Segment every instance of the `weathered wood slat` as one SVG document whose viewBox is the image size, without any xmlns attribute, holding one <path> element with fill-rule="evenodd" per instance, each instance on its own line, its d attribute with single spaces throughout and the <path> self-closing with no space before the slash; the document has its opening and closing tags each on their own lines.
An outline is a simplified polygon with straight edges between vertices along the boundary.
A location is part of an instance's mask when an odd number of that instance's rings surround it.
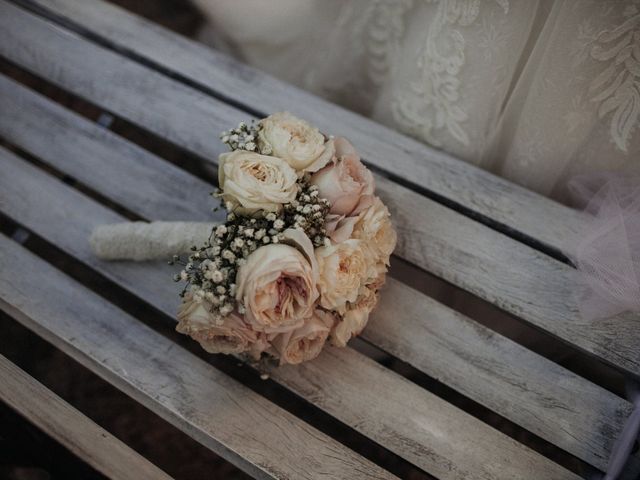
<svg viewBox="0 0 640 480">
<path fill-rule="evenodd" d="M 580 317 L 572 291 L 574 270 L 479 223 L 378 175 L 376 179 L 379 193 L 391 208 L 399 233 L 398 255 L 485 299 L 566 341 L 621 368 L 640 375 L 640 330 L 636 328 L 637 315 L 622 315 L 606 320 L 587 322 Z M 206 95 L 91 43 L 19 8 L 0 0 L 0 53 L 53 82 L 104 107 L 215 162 L 221 144 L 213 134 L 248 115 Z"/>
<path fill-rule="evenodd" d="M 417 387 L 351 349 L 342 350 L 330 348 L 316 360 L 297 368 L 272 370 L 273 378 L 342 421 L 420 467 L 442 479 L 539 478 L 575 478 L 572 474 L 430 393 Z M 0 178 L 0 204 L 5 213 L 104 275 L 117 281 L 120 285 L 168 315 L 174 315 L 176 304 L 175 287 L 169 278 L 171 272 L 168 267 L 156 264 L 134 264 L 126 262 L 100 262 L 91 253 L 85 240 L 93 225 L 113 221 L 118 218 L 115 214 L 50 176 L 0 148 L 0 168 L 11 173 L 10 179 Z M 363 389 L 378 393 L 367 398 L 363 404 Z M 388 392 L 395 392 L 391 403 Z M 486 459 L 498 459 L 497 465 Z"/>
<path fill-rule="evenodd" d="M 0 355 L 0 399 L 16 411 L 98 471 L 110 478 L 137 480 L 167 480 L 171 477 L 102 428 L 5 358 Z"/>
<path fill-rule="evenodd" d="M 266 113 L 287 109 L 316 124 L 326 131 L 341 134 L 351 139 L 369 162 L 389 171 L 416 185 L 425 188 L 561 251 L 570 251 L 582 224 L 580 214 L 568 208 L 486 172 L 461 162 L 392 130 L 253 69 L 222 54 L 175 34 L 106 2 L 95 0 L 79 3 L 74 0 L 29 0 L 28 3 L 36 4 L 100 36 L 122 51 L 129 52 L 234 100 Z"/>
<path fill-rule="evenodd" d="M 211 221 L 224 220 L 223 212 L 213 213 L 212 208 L 216 204 L 207 198 L 210 193 L 215 190 L 215 186 L 205 182 L 164 160 L 92 122 L 87 121 L 0 74 L 0 110 L 6 114 L 0 116 L 0 135 L 15 145 L 21 145 L 33 155 L 46 160 L 58 170 L 72 174 L 74 178 L 98 192 L 107 192 L 107 198 L 126 207 L 120 202 L 121 192 L 125 192 L 128 205 L 136 205 L 136 211 L 139 215 L 150 218 L 159 217 L 167 221 L 183 221 L 190 218 L 205 218 Z"/>
<path fill-rule="evenodd" d="M 381 303 L 363 337 L 518 424 L 599 468 L 605 468 L 611 447 L 631 409 L 628 402 L 484 327 L 394 280 L 390 281 Z M 11 113 L 7 122 L 0 119 L 0 135 L 73 177 L 84 178 L 87 164 L 100 171 L 100 177 L 94 179 L 90 171 L 87 179 L 101 195 L 118 201 L 131 211 L 149 219 L 164 219 L 164 212 L 172 209 L 172 199 L 164 193 L 170 188 L 184 194 L 179 199 L 184 219 L 207 220 L 210 216 L 202 189 L 189 190 L 194 180 L 190 175 L 162 175 L 167 163 L 157 158 L 145 163 L 145 176 L 156 181 L 141 183 L 133 192 L 126 182 L 113 181 L 123 177 L 122 172 L 111 174 L 114 169 L 129 170 L 127 163 L 136 163 L 138 153 L 130 158 L 128 142 L 79 117 L 30 90 L 0 76 L 0 109 Z M 92 152 L 108 152 L 96 156 Z M 94 166 L 94 156 L 100 161 Z"/>
<path fill-rule="evenodd" d="M 258 478 L 372 478 L 396 478 L 389 474 L 240 384 L 142 324 L 0 234 L 0 270 L 0 308 L 111 383 L 194 438 Z M 33 285 L 39 285 L 35 296 Z"/>
</svg>

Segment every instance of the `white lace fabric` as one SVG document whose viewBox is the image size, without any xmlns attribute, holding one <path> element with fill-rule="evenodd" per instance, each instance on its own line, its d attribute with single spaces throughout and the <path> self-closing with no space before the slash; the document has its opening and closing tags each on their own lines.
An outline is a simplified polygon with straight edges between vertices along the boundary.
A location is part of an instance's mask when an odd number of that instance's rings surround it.
<svg viewBox="0 0 640 480">
<path fill-rule="evenodd" d="M 640 135 L 637 131 L 640 113 L 640 1 L 636 0 L 280 0 L 269 2 L 246 0 L 240 3 L 230 0 L 195 0 L 211 21 L 216 46 L 238 51 L 245 60 L 283 79 L 370 116 L 383 123 L 534 190 L 562 201 L 567 201 L 566 181 L 577 173 L 625 168 L 639 163 Z"/>
</svg>

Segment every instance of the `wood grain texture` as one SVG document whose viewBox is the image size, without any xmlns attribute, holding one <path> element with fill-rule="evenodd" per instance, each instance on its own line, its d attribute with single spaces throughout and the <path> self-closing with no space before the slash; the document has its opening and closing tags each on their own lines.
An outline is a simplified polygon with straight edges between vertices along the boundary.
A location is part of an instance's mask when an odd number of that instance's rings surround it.
<svg viewBox="0 0 640 480">
<path fill-rule="evenodd" d="M 346 479 L 361 478 L 384 479 L 394 477 L 245 387 L 147 327 L 52 267 L 14 242 L 0 235 L 0 268 L 4 274 L 0 277 L 0 308 L 114 385 L 197 440 L 258 478 L 299 479 L 339 478 Z M 32 290 L 38 284 L 37 296 Z"/>
<path fill-rule="evenodd" d="M 611 449 L 633 407 L 630 403 L 503 336 L 391 278 L 383 291 L 383 297 L 363 333 L 363 338 L 532 432 L 601 469 L 605 470 Z"/>
<path fill-rule="evenodd" d="M 88 464 L 109 478 L 128 480 L 167 480 L 171 477 L 77 410 L 4 357 L 0 355 L 0 399 L 24 417 Z"/>
<path fill-rule="evenodd" d="M 561 251 L 571 251 L 583 223 L 581 215 L 573 210 L 434 149 L 359 115 L 346 110 L 256 70 L 215 51 L 187 39 L 101 0 L 92 0 L 79 3 L 74 0 L 28 0 L 35 4 L 100 36 L 116 48 L 152 63 L 167 71 L 181 76 L 234 101 L 266 113 L 288 110 L 316 124 L 324 131 L 338 133 L 349 138 L 370 163 L 387 170 L 412 183 L 435 193 Z"/>
<path fill-rule="evenodd" d="M 212 199 L 208 199 L 209 194 L 215 190 L 215 186 L 205 182 L 94 123 L 84 119 L 42 96 L 0 74 L 0 111 L 5 112 L 0 118 L 0 135 L 13 144 L 21 146 L 35 156 L 43 159 L 60 171 L 67 172 L 83 184 L 106 195 L 109 199 L 126 207 L 119 199 L 124 191 L 128 205 L 136 205 L 136 212 L 143 217 L 160 219 L 168 221 L 183 221 L 196 217 L 218 222 L 224 219 L 224 212 L 213 213 L 212 209 L 217 203 Z"/>
<path fill-rule="evenodd" d="M 33 15 L 20 8 L 5 1 L 0 0 L 0 54 L 51 82 L 119 116 L 139 125 L 164 139 L 186 148 L 196 154 L 213 161 L 227 148 L 219 140 L 219 125 L 234 125 L 248 117 L 245 113 L 134 62 L 85 40 L 71 32 Z"/>
<path fill-rule="evenodd" d="M 578 347 L 618 367 L 640 376 L 640 329 L 636 328 L 638 315 L 623 315 L 590 323 L 580 318 L 573 292 L 575 270 L 541 253 L 387 179 L 376 175 L 377 191 L 390 207 L 400 234 L 396 254 L 423 268 Z M 248 118 L 246 114 L 180 83 L 89 42 L 2 0 L 0 6 L 0 53 L 49 80 L 201 155 L 214 163 L 222 145 L 211 132 L 219 132 L 243 118 Z"/>
<path fill-rule="evenodd" d="M 631 409 L 628 402 L 570 372 L 396 281 L 390 280 L 379 307 L 363 335 L 366 339 L 545 439 L 599 468 L 605 468 L 611 447 Z M 0 77 L 0 106 L 6 106 L 11 112 L 11 122 L 0 121 L 0 135 L 6 135 L 26 150 L 73 177 L 84 176 L 83 164 L 93 162 L 87 152 L 120 151 L 127 152 L 126 141 L 112 135 L 91 135 L 91 141 L 73 142 L 74 137 L 85 138 L 83 132 L 98 128 L 31 91 Z M 104 197 L 116 199 L 129 210 L 149 219 L 162 219 L 165 211 L 172 211 L 172 200 L 164 193 L 170 188 L 185 194 L 177 200 L 186 219 L 207 220 L 210 216 L 203 191 L 189 191 L 193 176 L 163 174 L 165 162 L 158 160 L 146 163 L 144 175 L 155 180 L 132 190 L 126 182 L 111 181 L 109 175 L 119 179 L 122 174 L 108 172 L 121 168 L 127 169 L 126 162 L 134 162 L 136 157 L 129 159 L 114 155 L 100 155 L 101 178 L 92 184 Z M 30 128 L 33 135 L 17 132 L 18 127 Z M 59 131 L 54 125 L 65 124 L 65 130 Z M 52 143 L 59 143 L 61 147 L 45 148 Z M 141 196 L 146 202 L 139 203 Z"/>
<path fill-rule="evenodd" d="M 345 349 L 338 353 L 331 349 L 315 361 L 299 369 L 277 369 L 272 372 L 274 378 L 298 394 L 410 462 L 443 479 L 487 479 L 491 478 L 518 479 L 558 478 L 575 478 L 571 473 L 431 394 L 409 383 L 394 373 L 383 369 L 353 350 Z M 0 148 L 0 168 L 11 173 L 11 180 L 0 179 L 0 203 L 4 212 L 38 234 L 168 315 L 174 315 L 177 302 L 175 286 L 170 280 L 171 268 L 154 263 L 100 262 L 91 253 L 85 238 L 93 224 L 113 221 L 115 214 L 62 183 Z M 388 402 L 389 395 L 381 393 L 370 397 L 363 403 L 364 390 L 396 393 L 397 402 Z M 341 366 L 337 374 L 336 360 Z"/>
</svg>

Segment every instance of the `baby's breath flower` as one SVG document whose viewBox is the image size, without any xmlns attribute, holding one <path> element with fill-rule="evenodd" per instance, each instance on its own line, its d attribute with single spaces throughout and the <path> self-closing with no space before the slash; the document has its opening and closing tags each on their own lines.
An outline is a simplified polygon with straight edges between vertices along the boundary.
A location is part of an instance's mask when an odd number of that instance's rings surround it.
<svg viewBox="0 0 640 480">
<path fill-rule="evenodd" d="M 222 272 L 218 270 L 215 270 L 211 275 L 211 280 L 216 283 L 219 283 L 223 281 L 224 280 L 224 276 Z"/>
<path fill-rule="evenodd" d="M 258 132 L 259 126 L 254 124 L 248 125 L 244 122 L 240 122 L 236 128 L 221 133 L 221 140 L 232 150 L 243 150 L 256 151 L 257 147 L 255 140 Z"/>
<path fill-rule="evenodd" d="M 198 304 L 199 303 L 203 301 L 205 297 L 205 293 L 203 290 L 199 289 L 194 292 L 193 296 L 194 302 L 195 300 Z"/>
<path fill-rule="evenodd" d="M 246 259 L 257 249 L 264 245 L 281 243 L 284 238 L 282 231 L 293 228 L 301 230 L 310 238 L 314 246 L 331 245 L 326 235 L 325 219 L 331 205 L 326 199 L 320 198 L 317 187 L 309 184 L 310 175 L 304 175 L 298 182 L 298 191 L 295 199 L 290 204 L 285 204 L 279 212 L 265 212 L 263 216 L 246 216 L 232 211 L 235 206 L 230 203 L 222 204 L 227 210 L 227 218 L 225 224 L 214 227 L 208 240 L 202 247 L 193 247 L 185 264 L 176 256 L 170 261 L 184 264 L 183 271 L 173 277 L 176 281 L 183 280 L 187 285 L 181 296 L 188 290 L 197 302 L 207 301 L 207 306 L 216 322 L 222 322 L 225 316 L 236 310 L 241 314 L 245 314 L 245 306 L 240 302 L 235 300 L 237 271 L 246 263 Z M 223 132 L 222 137 L 232 150 L 241 148 L 251 149 L 256 137 L 257 129 L 242 124 L 228 132 Z M 220 192 L 213 194 L 215 198 L 220 198 Z M 256 150 L 263 148 L 253 145 Z"/>
</svg>

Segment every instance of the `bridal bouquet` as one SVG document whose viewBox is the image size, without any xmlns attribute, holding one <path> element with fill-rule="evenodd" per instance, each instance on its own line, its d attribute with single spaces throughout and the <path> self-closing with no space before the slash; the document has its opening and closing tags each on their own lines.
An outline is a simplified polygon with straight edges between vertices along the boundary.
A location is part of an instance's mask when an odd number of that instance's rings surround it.
<svg viewBox="0 0 640 480">
<path fill-rule="evenodd" d="M 205 350 L 214 353 L 248 354 L 257 359 L 264 352 L 279 359 L 280 364 L 296 364 L 316 357 L 327 340 L 342 347 L 365 327 L 369 314 L 375 306 L 396 241 L 388 210 L 375 193 L 374 179 L 351 144 L 344 138 L 328 138 L 307 123 L 287 113 L 276 113 L 251 125 L 243 123 L 220 137 L 232 150 L 219 156 L 219 191 L 213 195 L 220 197 L 227 212 L 225 223 L 214 227 L 207 241 L 199 247 L 193 247 L 187 259 L 173 258 L 184 266 L 174 280 L 186 282 L 179 311 L 177 330 L 197 340 Z"/>
</svg>

